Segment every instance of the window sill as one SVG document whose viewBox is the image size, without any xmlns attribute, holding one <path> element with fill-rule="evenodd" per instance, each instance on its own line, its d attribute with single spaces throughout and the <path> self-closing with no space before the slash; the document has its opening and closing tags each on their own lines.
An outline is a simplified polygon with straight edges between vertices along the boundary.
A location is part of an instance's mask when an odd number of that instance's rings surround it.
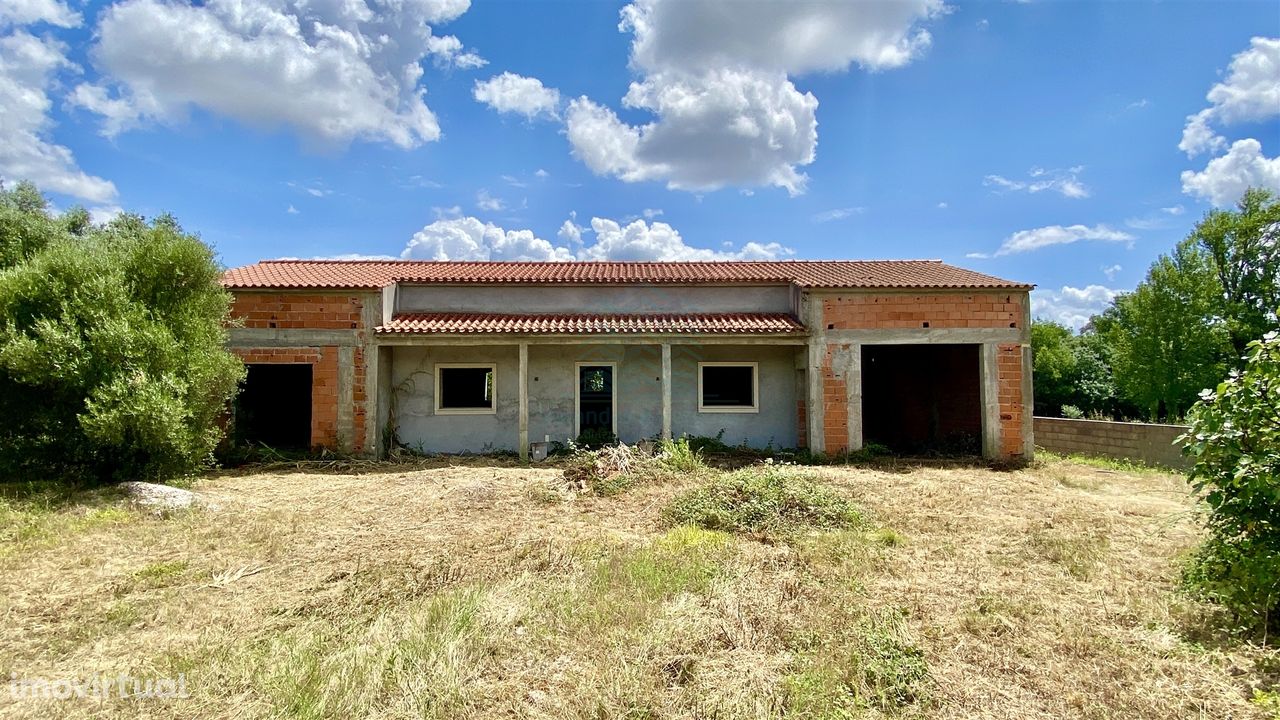
<svg viewBox="0 0 1280 720">
<path fill-rule="evenodd" d="M 496 414 L 496 408 L 478 408 L 474 409 L 460 408 L 436 408 L 434 415 L 492 415 Z"/>
</svg>

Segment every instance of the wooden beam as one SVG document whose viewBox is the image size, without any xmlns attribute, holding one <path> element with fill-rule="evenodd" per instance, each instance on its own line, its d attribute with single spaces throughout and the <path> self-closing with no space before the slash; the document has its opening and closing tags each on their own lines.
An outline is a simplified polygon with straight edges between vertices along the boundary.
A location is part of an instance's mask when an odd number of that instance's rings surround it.
<svg viewBox="0 0 1280 720">
<path fill-rule="evenodd" d="M 661 437 L 668 440 L 672 438 L 672 410 L 671 365 L 671 347 L 669 343 L 662 343 L 661 348 L 661 377 L 662 399 L 662 424 Z"/>
<path fill-rule="evenodd" d="M 519 368 L 518 379 L 519 413 L 518 421 L 519 429 L 519 456 L 522 461 L 527 461 L 529 457 L 528 416 L 528 343 L 519 343 Z"/>
</svg>

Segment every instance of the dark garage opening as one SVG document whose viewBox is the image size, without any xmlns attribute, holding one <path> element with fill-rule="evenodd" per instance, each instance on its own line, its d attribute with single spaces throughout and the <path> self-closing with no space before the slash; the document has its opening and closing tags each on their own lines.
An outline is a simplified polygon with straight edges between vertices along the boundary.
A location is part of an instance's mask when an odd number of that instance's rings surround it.
<svg viewBox="0 0 1280 720">
<path fill-rule="evenodd" d="M 902 454 L 977 454 L 981 452 L 981 407 L 979 365 L 979 345 L 862 345 L 863 434 L 865 442 L 876 442 Z"/>
<path fill-rule="evenodd" d="M 305 450 L 310 448 L 311 423 L 312 366 L 308 364 L 247 364 L 247 375 L 235 404 L 235 437 L 240 444 L 264 444 L 272 448 Z"/>
</svg>

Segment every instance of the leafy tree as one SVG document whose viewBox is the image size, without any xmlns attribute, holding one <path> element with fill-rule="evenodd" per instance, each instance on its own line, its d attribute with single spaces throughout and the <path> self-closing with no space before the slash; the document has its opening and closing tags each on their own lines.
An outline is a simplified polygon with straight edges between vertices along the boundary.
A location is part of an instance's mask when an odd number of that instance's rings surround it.
<svg viewBox="0 0 1280 720">
<path fill-rule="evenodd" d="M 1223 604 L 1248 626 L 1276 626 L 1275 610 L 1280 600 L 1280 334 L 1274 331 L 1248 344 L 1244 371 L 1233 370 L 1226 381 L 1202 393 L 1200 401 L 1187 413 L 1192 428 L 1182 439 L 1195 461 L 1189 477 L 1208 505 L 1207 526 L 1210 534 L 1183 576 L 1191 588 L 1206 598 Z"/>
<path fill-rule="evenodd" d="M 149 223 L 137 216 L 122 216 L 105 226 L 92 226 L 83 211 L 52 217 L 43 199 L 28 186 L 0 192 L 0 372 L 0 475 L 61 474 L 107 479 L 162 478 L 194 470 L 208 459 L 222 434 L 219 420 L 243 373 L 243 365 L 223 348 L 230 296 L 218 283 L 220 272 L 210 249 L 167 216 Z"/>
<path fill-rule="evenodd" d="M 1133 292 L 1118 296 L 1112 306 L 1094 319 L 1093 324 L 1110 349 L 1116 386 L 1122 397 L 1142 409 L 1147 419 L 1153 421 L 1177 419 L 1195 400 L 1201 389 L 1215 385 L 1224 373 L 1228 342 L 1227 330 L 1218 313 L 1221 290 L 1208 256 L 1189 239 L 1179 244 L 1170 255 L 1161 256 L 1152 266 L 1146 278 Z"/>
<path fill-rule="evenodd" d="M 1071 329 L 1058 323 L 1046 321 L 1034 321 L 1031 328 L 1031 341 L 1033 356 L 1034 398 L 1035 413 L 1041 415 L 1058 416 L 1063 405 L 1077 405 L 1079 378 L 1074 343 L 1075 338 Z"/>
<path fill-rule="evenodd" d="M 1220 314 L 1225 320 L 1236 357 L 1240 357 L 1248 343 L 1277 328 L 1277 310 L 1280 306 L 1280 201 L 1269 191 L 1255 188 L 1248 190 L 1235 211 L 1215 210 L 1208 213 L 1197 225 L 1190 236 L 1207 254 L 1216 273 L 1221 291 L 1222 306 Z"/>
</svg>

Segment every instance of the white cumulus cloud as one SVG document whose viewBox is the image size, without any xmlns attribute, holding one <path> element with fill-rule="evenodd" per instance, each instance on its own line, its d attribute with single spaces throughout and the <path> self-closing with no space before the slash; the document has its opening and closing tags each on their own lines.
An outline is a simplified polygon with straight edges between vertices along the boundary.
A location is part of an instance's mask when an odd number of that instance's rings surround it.
<svg viewBox="0 0 1280 720">
<path fill-rule="evenodd" d="M 651 111 L 662 119 L 639 127 L 624 124 L 613 111 L 582 96 L 569 104 L 566 130 L 575 155 L 597 174 L 613 175 L 630 182 L 650 180 L 666 181 L 669 188 L 696 191 L 714 190 L 729 185 L 782 187 L 793 195 L 803 193 L 807 179 L 796 167 L 812 163 L 817 143 L 816 98 L 811 93 L 802 93 L 782 74 L 724 69 L 697 75 L 658 74 L 631 85 L 622 105 Z"/>
<path fill-rule="evenodd" d="M 1127 233 L 1099 224 L 1092 227 L 1078 224 L 1069 226 L 1055 225 L 1020 231 L 1011 234 L 993 254 L 979 253 L 969 253 L 968 257 L 976 258 L 995 257 L 1028 252 L 1051 246 L 1069 244 L 1084 241 L 1118 242 L 1131 243 L 1135 237 Z"/>
<path fill-rule="evenodd" d="M 7 182 L 30 180 L 43 190 L 72 196 L 91 203 L 110 203 L 116 199 L 117 190 L 110 181 L 87 173 L 80 169 L 70 149 L 55 142 L 52 137 L 54 123 L 49 114 L 52 106 L 49 91 L 61 71 L 74 71 L 77 67 L 66 58 L 67 47 L 54 39 L 37 37 L 23 29 L 16 29 L 0 38 L 0 180 Z M 19 5 L 5 9 L 6 18 L 35 18 L 46 22 L 60 17 L 55 9 Z"/>
<path fill-rule="evenodd" d="M 931 45 L 931 34 L 917 23 L 944 10 L 941 0 L 903 0 L 892 2 L 736 2 L 732 0 L 639 0 L 623 8 L 621 30 L 633 32 L 632 63 L 647 70 L 703 70 L 735 66 L 747 66 L 797 74 L 846 70 L 852 63 L 873 70 L 901 67 L 920 55 Z"/>
<path fill-rule="evenodd" d="M 70 101 L 103 116 L 103 133 L 112 135 L 149 121 L 178 122 L 196 107 L 260 127 L 289 126 L 317 144 L 340 145 L 356 140 L 378 141 L 408 148 L 438 139 L 441 131 L 420 84 L 423 61 L 454 67 L 475 67 L 483 61 L 452 36 L 433 36 L 432 26 L 452 20 L 467 11 L 469 0 L 360 1 L 260 0 L 212 0 L 199 4 L 172 3 L 161 0 L 123 0 L 102 12 L 90 56 L 105 80 L 77 87 Z"/>
<path fill-rule="evenodd" d="M 1184 171 L 1181 176 L 1183 192 L 1206 200 L 1219 207 L 1237 202 L 1249 186 L 1280 189 L 1280 158 L 1263 156 L 1261 143 L 1253 138 L 1243 138 L 1230 143 L 1213 125 L 1223 126 L 1236 123 L 1265 121 L 1280 116 L 1280 38 L 1253 37 L 1247 49 L 1233 57 L 1225 79 L 1212 87 L 1206 96 L 1210 106 L 1189 116 L 1178 147 L 1191 157 L 1204 153 L 1226 153 L 1210 159 L 1202 171 Z"/>
<path fill-rule="evenodd" d="M 1039 319 L 1046 319 L 1066 325 L 1078 331 L 1088 323 L 1091 317 L 1104 311 L 1121 291 L 1098 285 L 1089 285 L 1083 288 L 1064 286 L 1059 291 L 1047 290 L 1035 290 L 1032 294 L 1032 316 Z"/>
<path fill-rule="evenodd" d="M 756 242 L 748 242 L 738 249 L 719 251 L 688 246 L 677 230 L 667 223 L 637 220 L 625 225 L 609 219 L 592 218 L 591 228 L 595 235 L 595 242 L 578 253 L 581 260 L 657 261 L 738 260 L 770 260 L 793 254 L 791 250 L 776 243 L 761 244 Z"/>
<path fill-rule="evenodd" d="M 1249 138 L 1234 142 L 1226 154 L 1212 159 L 1201 172 L 1183 171 L 1181 177 L 1183 192 L 1205 199 L 1219 207 L 1231 205 L 1238 201 L 1249 187 L 1260 187 L 1280 191 L 1280 157 L 1266 157 L 1262 152 L 1261 144 L 1255 139 Z"/>
<path fill-rule="evenodd" d="M 489 106 L 500 113 L 518 113 L 531 120 L 539 116 L 553 118 L 557 117 L 560 95 L 558 89 L 545 87 L 539 79 L 521 76 L 510 72 L 505 72 L 484 81 L 476 81 L 473 91 L 473 96 L 476 100 Z"/>
<path fill-rule="evenodd" d="M 734 260 L 771 260 L 794 254 L 792 250 L 775 243 L 748 242 L 736 248 L 730 243 L 723 251 L 689 246 L 677 230 L 665 223 L 637 220 L 624 224 L 610 219 L 593 218 L 589 227 L 580 226 L 572 218 L 564 222 L 557 234 L 563 245 L 558 245 L 538 237 L 528 229 L 509 230 L 473 217 L 438 218 L 411 238 L 401 256 L 406 259 L 448 260 L 563 261 L 576 260 L 657 261 Z M 594 242 L 586 245 L 584 234 L 595 234 Z"/>
<path fill-rule="evenodd" d="M 425 226 L 411 238 L 400 256 L 405 259 L 436 260 L 555 261 L 571 260 L 572 256 L 568 249 L 556 246 L 538 237 L 530 230 L 506 230 L 492 223 L 486 223 L 472 216 L 437 220 Z"/>
<path fill-rule="evenodd" d="M 625 182 L 660 181 L 675 189 L 706 191 L 732 185 L 746 189 L 762 186 L 781 187 L 793 195 L 803 193 L 807 178 L 800 169 L 814 161 L 817 143 L 816 97 L 795 87 L 790 75 L 843 71 L 856 64 L 870 71 L 898 67 L 911 61 L 929 46 L 931 37 L 919 24 L 944 10 L 940 0 L 862 3 L 768 2 L 741 3 L 730 0 L 637 0 L 623 9 L 619 30 L 633 34 L 631 65 L 640 75 L 622 100 L 623 107 L 648 112 L 654 120 L 636 126 L 621 120 L 613 109 L 584 96 L 569 102 L 565 125 L 573 154 L 597 174 L 617 177 Z"/>
<path fill-rule="evenodd" d="M 13 25 L 18 27 L 40 23 L 45 23 L 64 28 L 78 27 L 82 21 L 81 15 L 59 0 L 4 0 L 0 5 L 0 28 Z"/>
</svg>

